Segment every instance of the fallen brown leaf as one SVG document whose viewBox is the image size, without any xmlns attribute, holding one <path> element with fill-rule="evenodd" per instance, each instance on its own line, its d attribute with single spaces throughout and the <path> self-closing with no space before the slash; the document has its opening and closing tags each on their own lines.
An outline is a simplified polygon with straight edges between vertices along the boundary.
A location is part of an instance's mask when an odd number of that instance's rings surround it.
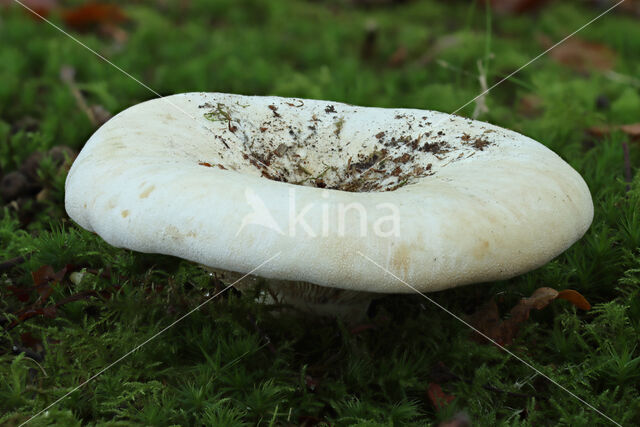
<svg viewBox="0 0 640 427">
<path fill-rule="evenodd" d="M 593 69 L 604 71 L 610 70 L 614 67 L 616 59 L 616 53 L 604 44 L 586 41 L 575 36 L 573 36 L 548 52 L 550 57 L 559 63 L 580 72 L 587 72 Z M 539 41 L 543 47 L 550 48 L 554 43 L 547 36 L 540 36 Z"/>
<path fill-rule="evenodd" d="M 633 123 L 635 124 L 621 125 L 619 128 L 629 136 L 633 138 L 640 138 L 640 123 Z"/>
<path fill-rule="evenodd" d="M 508 345 L 512 343 L 519 331 L 522 323 L 529 319 L 530 312 L 533 309 L 540 310 L 544 308 L 552 301 L 557 298 L 561 298 L 570 302 L 580 309 L 587 310 L 591 308 L 587 300 L 575 290 L 564 290 L 559 292 L 554 289 L 547 287 L 541 287 L 534 291 L 530 297 L 521 299 L 511 310 L 507 319 L 501 320 L 497 304 L 492 298 L 469 317 L 469 321 L 475 328 L 500 345 Z M 474 333 L 473 338 L 480 342 L 485 343 L 486 339 L 484 337 Z"/>
<path fill-rule="evenodd" d="M 445 394 L 441 387 L 438 383 L 429 383 L 428 386 L 427 392 L 429 399 L 436 409 L 436 410 L 440 410 L 450 403 L 455 399 L 455 396 Z"/>
<path fill-rule="evenodd" d="M 309 375 L 305 375 L 305 384 L 307 388 L 311 391 L 315 391 L 318 386 L 321 382 L 317 379 L 316 379 Z"/>
<path fill-rule="evenodd" d="M 60 282 L 64 277 L 66 273 L 66 267 L 56 273 L 51 265 L 45 265 L 36 270 L 31 273 L 34 284 L 36 287 L 41 286 L 50 282 Z"/>
<path fill-rule="evenodd" d="M 575 290 L 568 289 L 558 292 L 557 298 L 564 299 L 570 302 L 578 308 L 586 311 L 591 309 L 591 304 L 586 300 L 587 299 Z"/>
<path fill-rule="evenodd" d="M 469 323 L 481 332 L 494 340 L 500 344 L 504 344 L 500 338 L 502 334 L 501 330 L 502 326 L 502 322 L 500 318 L 498 307 L 494 299 L 492 298 L 477 309 L 469 318 Z M 478 336 L 474 332 L 473 339 L 479 342 L 484 342 L 483 338 Z"/>
<path fill-rule="evenodd" d="M 588 129 L 588 132 L 594 136 L 598 137 L 602 137 L 606 136 L 615 131 L 620 130 L 628 136 L 633 140 L 640 140 L 640 123 L 632 123 L 634 124 L 620 125 L 610 125 L 594 126 Z"/>
<path fill-rule="evenodd" d="M 519 303 L 511 311 L 512 315 L 514 314 L 514 310 L 520 311 L 529 308 L 534 308 L 539 310 L 545 307 L 554 299 L 558 296 L 558 291 L 552 288 L 546 287 L 542 287 L 537 289 L 536 289 L 530 297 L 521 299 Z"/>
<path fill-rule="evenodd" d="M 38 15 L 44 17 L 48 17 L 52 10 L 58 6 L 57 0 L 21 0 L 21 2 L 24 6 L 22 6 L 27 14 L 28 13 L 33 19 L 39 20 L 40 18 L 32 13 L 34 12 Z M 0 5 L 6 7 L 13 5 L 20 6 L 16 4 L 15 0 L 0 0 Z M 29 8 L 34 11 L 32 12 L 27 9 L 23 7 L 25 6 Z"/>
<path fill-rule="evenodd" d="M 42 307 L 39 306 L 38 302 L 27 308 L 14 313 L 13 313 L 17 318 L 7 326 L 7 330 L 11 329 L 23 322 L 31 318 L 38 316 L 43 316 L 49 318 L 55 318 L 58 313 L 57 309 L 61 306 L 73 301 L 87 300 L 90 298 L 100 298 L 109 299 L 113 293 L 120 290 L 120 286 L 113 286 L 114 291 L 106 290 L 97 291 L 97 290 L 82 291 L 61 299 L 55 303 Z"/>
<path fill-rule="evenodd" d="M 32 289 L 28 288 L 20 287 L 12 285 L 7 285 L 6 288 L 9 291 L 17 298 L 22 302 L 27 302 L 30 298 L 31 293 Z"/>
<path fill-rule="evenodd" d="M 91 2 L 79 6 L 75 8 L 64 11 L 62 15 L 63 20 L 67 26 L 76 30 L 83 31 L 91 30 L 101 25 L 111 25 L 123 23 L 127 18 L 123 11 L 119 7 L 114 4 L 110 4 L 95 2 Z"/>
</svg>

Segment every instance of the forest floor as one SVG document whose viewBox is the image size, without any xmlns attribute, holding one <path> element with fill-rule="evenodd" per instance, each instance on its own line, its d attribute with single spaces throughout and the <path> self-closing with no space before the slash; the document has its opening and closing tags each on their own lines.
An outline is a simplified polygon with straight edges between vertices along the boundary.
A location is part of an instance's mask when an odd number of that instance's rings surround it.
<svg viewBox="0 0 640 427">
<path fill-rule="evenodd" d="M 38 413 L 28 425 L 276 425 L 280 426 L 353 425 L 464 425 L 465 417 L 478 426 L 513 425 L 640 425 L 640 181 L 636 174 L 640 160 L 640 29 L 637 2 L 629 0 L 519 71 L 525 64 L 614 5 L 605 1 L 557 2 L 492 2 L 493 10 L 481 2 L 452 1 L 280 0 L 161 1 L 82 5 L 76 1 L 26 1 L 60 28 L 56 29 L 9 0 L 0 0 L 0 189 L 4 207 L 0 211 L 0 425 L 19 425 Z M 64 184 L 69 162 L 100 124 L 113 114 L 156 95 L 58 30 L 62 29 L 161 95 L 198 91 L 317 98 L 368 106 L 431 109 L 473 117 L 525 134 L 555 151 L 584 177 L 592 193 L 596 216 L 587 234 L 562 255 L 537 270 L 506 281 L 474 285 L 428 294 L 432 299 L 463 319 L 479 319 L 493 300 L 502 316 L 540 287 L 577 290 L 592 306 L 587 311 L 561 299 L 532 311 L 505 347 L 519 358 L 479 340 L 466 325 L 419 295 L 386 296 L 375 302 L 366 321 L 356 327 L 334 320 L 297 317 L 254 302 L 252 296 L 228 290 L 154 339 L 145 342 L 226 285 L 197 266 L 181 259 L 114 248 L 70 220 L 64 211 Z M 478 99 L 470 100 L 517 70 L 515 74 Z M 530 4 L 520 12 L 507 11 L 509 3 Z"/>
</svg>

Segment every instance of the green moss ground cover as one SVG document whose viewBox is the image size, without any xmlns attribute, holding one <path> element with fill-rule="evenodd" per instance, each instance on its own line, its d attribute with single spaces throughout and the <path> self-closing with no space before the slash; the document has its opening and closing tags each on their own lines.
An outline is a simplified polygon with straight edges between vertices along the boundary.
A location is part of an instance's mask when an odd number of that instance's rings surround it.
<svg viewBox="0 0 640 427">
<path fill-rule="evenodd" d="M 180 322 L 38 417 L 29 425 L 436 425 L 463 411 L 477 425 L 606 425 L 610 422 L 500 349 L 473 341 L 470 329 L 418 295 L 386 297 L 376 303 L 368 327 L 355 332 L 344 324 L 274 316 L 272 309 L 252 303 L 252 298 L 230 290 Z M 480 93 L 478 60 L 490 86 L 544 50 L 543 36 L 557 41 L 603 11 L 590 2 L 552 2 L 538 10 L 518 15 L 498 15 L 473 2 L 412 1 L 381 8 L 348 1 L 192 1 L 129 2 L 123 9 L 129 21 L 118 24 L 126 40 L 111 31 L 79 31 L 66 27 L 57 8 L 49 15 L 53 21 L 162 95 L 196 90 L 318 98 L 371 106 L 421 108 L 452 112 Z M 488 110 L 478 118 L 524 133 L 556 151 L 585 177 L 594 198 L 595 220 L 584 238 L 561 256 L 540 269 L 511 280 L 434 293 L 429 296 L 457 315 L 468 315 L 492 297 L 506 310 L 541 286 L 576 289 L 594 305 L 586 313 L 561 300 L 533 314 L 509 349 L 622 425 L 640 425 L 640 211 L 640 181 L 635 175 L 640 157 L 638 142 L 620 130 L 596 137 L 586 131 L 595 126 L 628 124 L 640 121 L 640 27 L 634 15 L 614 11 L 580 32 L 581 41 L 604 44 L 613 55 L 613 63 L 590 70 L 545 56 L 493 90 L 485 99 Z M 167 326 L 225 286 L 192 264 L 169 257 L 134 253 L 110 247 L 98 237 L 75 226 L 64 213 L 64 174 L 47 158 L 39 164 L 38 179 L 47 192 L 18 202 L 6 200 L 0 216 L 0 261 L 25 256 L 27 261 L 1 269 L 0 298 L 3 331 L 0 336 L 0 425 L 18 425 Z M 59 75 L 64 65 L 75 68 L 75 80 L 87 103 L 114 113 L 154 95 L 52 27 L 28 16 L 20 7 L 0 7 L 0 167 L 4 175 L 21 167 L 31 153 L 62 144 L 79 150 L 95 128 Z M 34 289 L 21 296 L 16 290 L 33 286 L 32 273 L 44 265 L 86 272 L 81 281 L 70 282 L 68 273 L 46 298 L 49 305 L 74 295 L 86 296 L 58 306 L 57 311 L 18 321 L 15 312 L 37 304 L 38 294 Z M 439 410 L 427 392 L 434 383 L 456 399 Z M 458 113 L 471 117 L 474 102 Z M 625 162 L 630 165 L 631 183 L 625 175 Z M 376 36 L 366 36 L 374 22 Z"/>
</svg>

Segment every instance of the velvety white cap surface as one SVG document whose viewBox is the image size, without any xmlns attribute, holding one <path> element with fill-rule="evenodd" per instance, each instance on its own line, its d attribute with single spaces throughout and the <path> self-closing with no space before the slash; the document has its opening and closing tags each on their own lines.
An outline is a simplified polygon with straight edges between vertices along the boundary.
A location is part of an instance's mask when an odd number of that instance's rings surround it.
<svg viewBox="0 0 640 427">
<path fill-rule="evenodd" d="M 421 291 L 432 291 L 470 283 L 509 278 L 545 264 L 580 238 L 592 222 L 593 208 L 590 192 L 580 175 L 551 150 L 523 135 L 482 122 L 426 110 L 365 108 L 327 101 L 205 93 L 188 93 L 152 100 L 129 108 L 108 121 L 90 138 L 70 170 L 66 184 L 66 209 L 71 218 L 84 228 L 96 232 L 110 244 L 138 251 L 173 255 L 216 268 L 245 273 L 277 253 L 281 253 L 254 273 L 260 276 L 363 291 L 400 293 L 413 291 L 365 258 L 362 253 Z"/>
</svg>

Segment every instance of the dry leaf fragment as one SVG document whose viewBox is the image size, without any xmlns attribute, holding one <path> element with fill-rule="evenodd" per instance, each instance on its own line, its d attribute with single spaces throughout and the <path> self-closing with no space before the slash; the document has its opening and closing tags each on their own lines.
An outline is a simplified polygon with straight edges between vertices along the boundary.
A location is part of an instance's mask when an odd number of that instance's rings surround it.
<svg viewBox="0 0 640 427">
<path fill-rule="evenodd" d="M 318 386 L 321 382 L 319 380 L 314 378 L 310 375 L 306 375 L 305 378 L 305 384 L 307 388 L 311 391 L 315 391 Z"/>
<path fill-rule="evenodd" d="M 112 39 L 118 44 L 122 45 L 128 40 L 128 33 L 123 29 L 118 26 L 127 21 L 128 17 L 124 13 L 118 6 L 114 4 L 95 2 L 91 2 L 71 9 L 68 9 L 62 12 L 62 16 L 63 20 L 68 27 L 78 31 L 95 31 L 105 37 Z"/>
<path fill-rule="evenodd" d="M 640 123 L 633 123 L 635 124 L 622 125 L 621 124 L 620 129 L 629 136 L 635 139 L 640 139 Z"/>
<path fill-rule="evenodd" d="M 64 268 L 58 272 L 55 272 L 53 268 L 49 265 L 45 265 L 36 270 L 31 273 L 33 281 L 35 286 L 41 286 L 47 283 L 52 282 L 56 283 L 61 281 L 66 273 L 66 268 Z"/>
<path fill-rule="evenodd" d="M 575 290 L 564 290 L 559 292 L 554 289 L 547 287 L 541 287 L 533 292 L 531 296 L 527 298 L 522 298 L 510 311 L 509 316 L 506 320 L 501 320 L 497 305 L 493 299 L 490 300 L 474 313 L 470 316 L 469 321 L 475 328 L 500 345 L 507 345 L 512 343 L 520 329 L 521 324 L 527 320 L 532 309 L 540 310 L 544 308 L 552 301 L 557 298 L 562 298 L 570 302 L 580 309 L 587 310 L 591 308 L 587 300 Z M 484 337 L 474 334 L 474 338 L 480 342 L 486 342 Z"/>
<path fill-rule="evenodd" d="M 52 285 L 54 285 L 62 281 L 67 271 L 66 267 L 56 273 L 50 265 L 44 265 L 37 270 L 31 273 L 35 288 L 40 297 L 31 308 L 42 307 L 53 293 L 54 289 Z"/>
<path fill-rule="evenodd" d="M 123 11 L 117 6 L 113 4 L 108 4 L 95 2 L 91 2 L 63 12 L 63 19 L 66 25 L 76 30 L 83 31 L 89 30 L 102 25 L 114 25 L 124 22 L 127 18 Z"/>
<path fill-rule="evenodd" d="M 27 288 L 10 285 L 6 285 L 6 289 L 12 293 L 14 297 L 18 298 L 18 300 L 22 302 L 26 302 L 30 299 L 31 289 L 32 288 Z"/>
<path fill-rule="evenodd" d="M 588 132 L 594 136 L 599 137 L 604 137 L 617 130 L 621 131 L 631 138 L 633 140 L 640 140 L 640 123 L 632 123 L 634 124 L 620 125 L 614 125 L 594 126 L 588 129 Z"/>
<path fill-rule="evenodd" d="M 469 323 L 478 330 L 489 337 L 499 342 L 497 338 L 501 335 L 501 328 L 502 322 L 499 314 L 498 307 L 494 299 L 492 298 L 477 309 L 469 318 Z M 484 341 L 474 333 L 473 338 L 477 341 L 482 342 Z"/>
<path fill-rule="evenodd" d="M 584 296 L 583 296 L 575 290 L 568 289 L 558 292 L 557 298 L 564 299 L 570 302 L 575 306 L 580 309 L 585 310 L 590 310 L 591 306 Z"/>
<path fill-rule="evenodd" d="M 427 392 L 429 399 L 436 409 L 436 410 L 440 410 L 443 408 L 455 399 L 455 396 L 445 394 L 441 387 L 438 383 L 429 383 L 428 386 Z"/>
<path fill-rule="evenodd" d="M 49 16 L 49 15 L 53 9 L 57 8 L 58 4 L 57 0 L 21 0 L 21 2 L 24 6 L 25 10 L 24 11 L 32 18 L 36 20 L 40 20 L 40 17 L 35 15 L 37 14 L 45 18 Z M 9 7 L 7 6 L 15 5 L 15 0 L 0 0 L 0 6 Z M 26 9 L 27 7 L 32 10 Z"/>
<path fill-rule="evenodd" d="M 513 308 L 511 312 L 513 315 L 514 310 L 520 307 L 526 307 L 535 308 L 539 310 L 545 307 L 554 299 L 558 296 L 558 292 L 554 289 L 547 287 L 542 287 L 535 290 L 533 294 L 530 297 L 521 299 L 519 303 Z"/>
<path fill-rule="evenodd" d="M 549 51 L 550 57 L 559 63 L 580 72 L 586 72 L 592 69 L 603 71 L 611 70 L 614 66 L 616 59 L 616 53 L 604 44 L 586 41 L 575 36 L 573 36 Z M 540 36 L 539 40 L 543 47 L 549 48 L 554 44 L 547 36 Z"/>
<path fill-rule="evenodd" d="M 40 300 L 35 303 L 30 307 L 13 313 L 17 318 L 5 328 L 8 330 L 29 319 L 38 316 L 44 316 L 50 318 L 55 318 L 57 315 L 57 308 L 70 302 L 85 300 L 95 297 L 109 299 L 113 292 L 106 290 L 99 291 L 94 290 L 80 292 L 61 299 L 55 303 L 42 307 L 40 305 Z M 119 286 L 114 286 L 117 291 L 121 290 Z"/>
</svg>

